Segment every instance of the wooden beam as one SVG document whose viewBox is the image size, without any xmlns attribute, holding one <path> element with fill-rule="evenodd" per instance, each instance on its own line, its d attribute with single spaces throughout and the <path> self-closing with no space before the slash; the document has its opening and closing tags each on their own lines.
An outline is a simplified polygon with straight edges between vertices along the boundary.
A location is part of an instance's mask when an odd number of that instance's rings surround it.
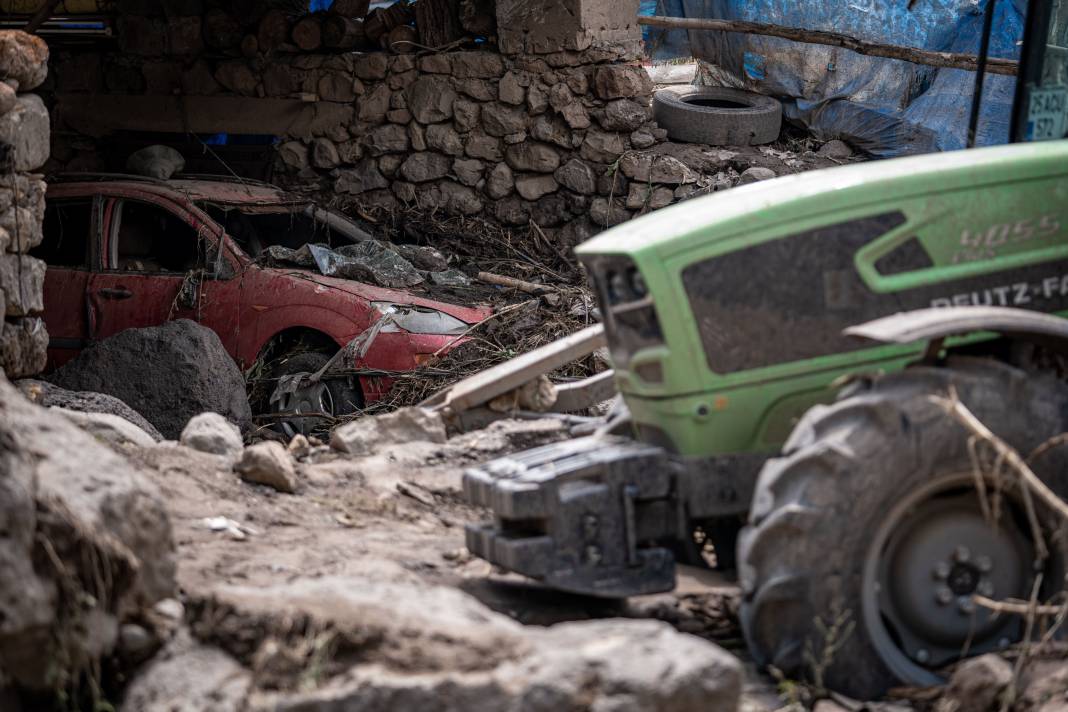
<svg viewBox="0 0 1068 712">
<path fill-rule="evenodd" d="M 51 16 L 62 0 L 46 0 L 22 30 L 29 34 L 34 34 Z"/>
<path fill-rule="evenodd" d="M 928 66 L 976 71 L 978 66 L 977 55 L 933 51 L 895 45 L 871 42 L 835 32 L 794 28 L 770 24 L 744 21 L 653 16 L 638 18 L 638 24 L 673 29 L 734 32 L 776 37 L 804 43 L 841 47 L 865 55 L 896 59 Z M 1014 76 L 1018 73 L 1018 61 L 1009 59 L 987 58 L 986 73 Z"/>
</svg>

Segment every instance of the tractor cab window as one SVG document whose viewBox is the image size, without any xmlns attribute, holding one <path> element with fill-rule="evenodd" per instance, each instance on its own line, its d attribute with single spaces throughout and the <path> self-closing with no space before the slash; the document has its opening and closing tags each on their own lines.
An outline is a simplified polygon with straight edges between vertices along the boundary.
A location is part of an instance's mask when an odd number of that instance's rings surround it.
<svg viewBox="0 0 1068 712">
<path fill-rule="evenodd" d="M 1020 141 L 1035 141 L 1068 138 L 1068 0 L 1053 0 L 1047 3 L 1032 2 L 1028 14 L 1024 53 L 1022 60 L 1021 79 L 1018 87 L 1015 138 Z"/>
<path fill-rule="evenodd" d="M 41 243 L 30 252 L 31 255 L 46 262 L 49 266 L 82 269 L 89 268 L 89 239 L 91 232 L 93 205 L 92 198 L 72 200 L 48 200 L 43 225 L 43 238 Z"/>
<path fill-rule="evenodd" d="M 117 204 L 112 218 L 117 224 L 112 234 L 113 267 L 120 271 L 159 273 L 185 273 L 202 265 L 202 249 L 195 229 L 176 215 L 158 205 L 130 200 L 123 200 Z"/>
</svg>

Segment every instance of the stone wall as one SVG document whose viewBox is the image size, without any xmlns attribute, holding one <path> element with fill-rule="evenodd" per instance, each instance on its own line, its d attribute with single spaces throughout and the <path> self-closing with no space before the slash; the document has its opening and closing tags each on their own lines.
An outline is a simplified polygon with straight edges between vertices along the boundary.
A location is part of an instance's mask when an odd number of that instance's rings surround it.
<svg viewBox="0 0 1068 712">
<path fill-rule="evenodd" d="M 636 0 L 548 0 L 538 3 L 498 0 L 495 7 L 499 30 L 480 50 L 414 54 L 366 53 L 302 54 L 291 49 L 244 56 L 239 49 L 210 48 L 197 30 L 199 18 L 170 18 L 166 25 L 124 16 L 119 24 L 118 51 L 107 54 L 76 49 L 57 52 L 50 91 L 55 98 L 57 132 L 50 170 L 101 170 L 97 151 L 109 138 L 108 122 L 119 123 L 144 114 L 146 126 L 172 125 L 173 131 L 242 130 L 237 114 L 250 116 L 244 133 L 270 131 L 279 137 L 273 181 L 298 190 L 318 193 L 343 209 L 413 209 L 434 214 L 476 216 L 507 226 L 526 226 L 532 221 L 570 245 L 641 211 L 660 207 L 695 192 L 699 174 L 659 149 L 667 135 L 651 121 L 651 82 L 638 61 L 640 45 Z M 153 103 L 117 109 L 133 95 L 167 97 L 170 119 Z M 147 25 L 164 33 L 156 42 L 122 34 Z M 266 118 L 271 113 L 293 117 L 282 122 Z M 77 97 L 95 95 L 96 104 L 78 102 Z M 219 113 L 217 125 L 204 118 L 213 110 Z M 700 187 L 712 190 L 715 173 Z M 94 111 L 113 113 L 95 120 Z"/>
<path fill-rule="evenodd" d="M 47 161 L 49 154 L 49 116 L 40 97 L 26 92 L 42 85 L 47 71 L 48 47 L 39 38 L 17 31 L 0 31 L 0 314 L 4 315 L 0 331 L 0 370 L 11 379 L 34 374 L 44 369 L 48 339 L 44 323 L 38 315 L 43 309 L 44 262 L 28 255 L 28 251 L 40 243 L 44 207 L 45 185 L 40 175 L 32 173 Z"/>
</svg>

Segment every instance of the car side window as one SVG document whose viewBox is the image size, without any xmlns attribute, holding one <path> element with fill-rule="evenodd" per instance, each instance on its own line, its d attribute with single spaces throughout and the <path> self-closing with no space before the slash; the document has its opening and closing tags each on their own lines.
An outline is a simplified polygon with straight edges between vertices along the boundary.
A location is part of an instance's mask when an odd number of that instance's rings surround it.
<svg viewBox="0 0 1068 712">
<path fill-rule="evenodd" d="M 196 230 L 176 215 L 158 205 L 132 200 L 123 200 L 117 204 L 113 220 L 117 220 L 117 228 L 113 233 L 113 266 L 120 271 L 178 273 L 184 273 L 203 265 L 201 245 Z"/>
<path fill-rule="evenodd" d="M 31 255 L 46 262 L 51 267 L 63 267 L 79 269 L 89 269 L 89 240 L 92 224 L 93 202 L 91 198 L 67 200 L 47 200 L 43 225 L 43 238 L 40 244 L 30 251 Z"/>
</svg>

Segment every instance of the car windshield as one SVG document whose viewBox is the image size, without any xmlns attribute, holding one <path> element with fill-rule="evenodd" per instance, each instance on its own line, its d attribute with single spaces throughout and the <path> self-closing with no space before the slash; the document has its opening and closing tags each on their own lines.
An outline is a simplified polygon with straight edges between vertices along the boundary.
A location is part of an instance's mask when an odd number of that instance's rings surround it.
<svg viewBox="0 0 1068 712">
<path fill-rule="evenodd" d="M 231 238 L 251 257 L 256 258 L 268 247 L 277 245 L 295 250 L 306 244 L 324 244 L 334 248 L 359 241 L 359 229 L 344 218 L 327 212 L 311 204 L 268 207 L 201 203 L 198 205 L 223 227 Z"/>
</svg>

